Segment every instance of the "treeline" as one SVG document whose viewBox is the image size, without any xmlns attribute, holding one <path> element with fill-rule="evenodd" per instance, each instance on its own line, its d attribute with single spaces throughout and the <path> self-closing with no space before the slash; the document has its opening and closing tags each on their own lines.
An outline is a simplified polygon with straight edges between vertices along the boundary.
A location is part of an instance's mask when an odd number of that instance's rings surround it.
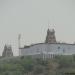
<svg viewBox="0 0 75 75">
<path fill-rule="evenodd" d="M 0 62 L 0 75 L 61 75 L 66 72 L 75 72 L 75 55 L 71 56 L 58 56 L 54 59 L 45 59 L 45 60 L 41 58 L 37 59 L 31 58 L 30 56 L 26 57 L 23 56 L 19 57 L 8 58 L 2 59 L 1 57 Z"/>
<path fill-rule="evenodd" d="M 10 59 L 11 58 L 6 59 L 8 58 L 4 59 L 3 57 L 3 60 L 0 60 L 0 75 L 34 75 L 44 73 L 46 72 L 43 72 L 47 70 L 47 66 L 46 68 L 48 62 L 41 59 L 34 59 L 28 56 L 29 57 L 25 57 L 23 56 L 21 57 L 12 58 Z"/>
</svg>

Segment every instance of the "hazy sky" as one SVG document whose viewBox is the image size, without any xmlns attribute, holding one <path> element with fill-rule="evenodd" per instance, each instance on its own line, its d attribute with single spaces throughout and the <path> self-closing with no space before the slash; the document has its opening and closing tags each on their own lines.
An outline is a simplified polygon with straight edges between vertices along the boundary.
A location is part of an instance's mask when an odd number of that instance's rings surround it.
<svg viewBox="0 0 75 75">
<path fill-rule="evenodd" d="M 21 39 L 21 46 L 30 44 L 35 43 L 44 42 L 46 36 L 46 32 L 48 28 L 48 23 L 50 24 L 50 28 L 54 28 L 56 32 L 56 37 L 57 41 L 65 42 L 70 43 L 71 43 L 75 42 L 75 0 L 0 0 L 0 55 L 2 52 L 5 44 L 11 44 L 15 55 L 19 54 L 18 53 L 18 35 L 20 32 L 22 36 Z"/>
</svg>

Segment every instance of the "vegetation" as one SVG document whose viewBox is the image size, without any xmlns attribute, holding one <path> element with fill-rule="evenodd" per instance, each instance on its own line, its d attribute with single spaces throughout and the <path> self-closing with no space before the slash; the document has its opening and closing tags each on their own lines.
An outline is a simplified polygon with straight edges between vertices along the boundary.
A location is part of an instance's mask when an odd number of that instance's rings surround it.
<svg viewBox="0 0 75 75">
<path fill-rule="evenodd" d="M 47 59 L 45 60 L 41 58 L 36 59 L 34 58 L 29 57 L 31 56 L 26 57 L 22 56 L 23 57 L 14 57 L 4 58 L 0 58 L 0 75 L 61 75 L 67 72 L 75 72 L 75 55 L 71 56 L 58 56 L 54 59 Z"/>
</svg>

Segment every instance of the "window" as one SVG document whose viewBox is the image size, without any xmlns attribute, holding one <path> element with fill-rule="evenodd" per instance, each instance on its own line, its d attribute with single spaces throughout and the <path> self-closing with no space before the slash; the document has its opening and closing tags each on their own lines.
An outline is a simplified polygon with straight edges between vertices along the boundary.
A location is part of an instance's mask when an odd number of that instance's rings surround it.
<svg viewBox="0 0 75 75">
<path fill-rule="evenodd" d="M 38 47 L 37 50 L 38 54 L 40 51 L 40 49 Z"/>
<path fill-rule="evenodd" d="M 63 49 L 63 53 L 65 53 L 65 49 Z"/>
<path fill-rule="evenodd" d="M 57 48 L 60 49 L 60 47 Z"/>
</svg>

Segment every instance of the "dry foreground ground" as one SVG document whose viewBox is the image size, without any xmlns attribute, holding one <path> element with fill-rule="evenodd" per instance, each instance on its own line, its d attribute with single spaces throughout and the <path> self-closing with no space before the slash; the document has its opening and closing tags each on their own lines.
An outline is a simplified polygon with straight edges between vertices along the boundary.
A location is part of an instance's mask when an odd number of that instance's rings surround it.
<svg viewBox="0 0 75 75">
<path fill-rule="evenodd" d="M 75 75 L 75 55 L 71 55 L 73 56 L 57 56 L 53 59 L 47 59 L 43 60 L 42 58 L 38 58 L 36 59 L 29 56 L 25 57 L 23 56 L 19 57 L 15 57 L 3 58 L 1 56 L 0 61 L 0 75 Z"/>
</svg>

